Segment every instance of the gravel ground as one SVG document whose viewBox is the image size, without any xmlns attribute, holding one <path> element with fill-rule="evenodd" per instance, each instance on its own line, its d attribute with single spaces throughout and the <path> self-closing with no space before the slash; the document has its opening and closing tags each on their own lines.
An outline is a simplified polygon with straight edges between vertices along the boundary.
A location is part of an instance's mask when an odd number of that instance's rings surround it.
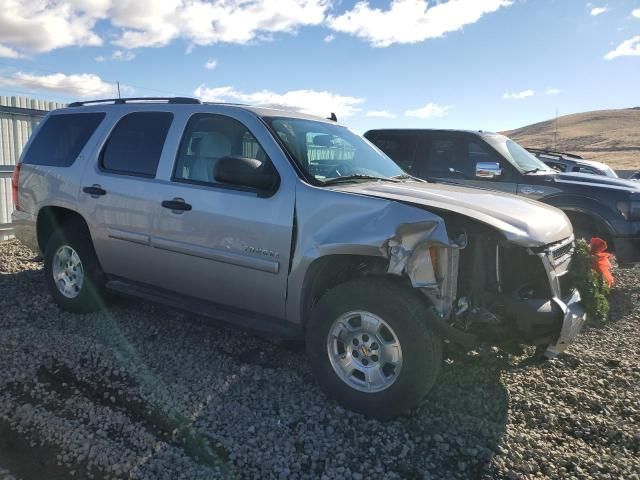
<svg viewBox="0 0 640 480">
<path fill-rule="evenodd" d="M 616 271 L 618 285 L 612 294 L 612 314 L 608 327 L 588 329 L 560 359 L 535 365 L 521 364 L 522 359 L 492 349 L 448 358 L 437 386 L 417 411 L 393 421 L 379 422 L 346 411 L 324 397 L 314 382 L 302 351 L 280 342 L 254 337 L 238 330 L 134 300 L 120 300 L 103 313 L 79 316 L 61 312 L 52 302 L 44 287 L 40 263 L 22 245 L 11 241 L 0 246 L 0 478 L 33 479 L 100 478 L 354 478 L 640 478 L 640 444 L 640 269 Z"/>
</svg>

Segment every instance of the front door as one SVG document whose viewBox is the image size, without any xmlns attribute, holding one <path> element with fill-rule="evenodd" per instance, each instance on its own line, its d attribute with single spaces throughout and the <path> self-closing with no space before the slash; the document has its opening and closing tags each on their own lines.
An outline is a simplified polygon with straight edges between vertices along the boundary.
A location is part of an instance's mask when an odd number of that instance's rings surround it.
<svg viewBox="0 0 640 480">
<path fill-rule="evenodd" d="M 258 171 L 272 172 L 276 169 L 254 136 L 240 121 L 224 115 L 201 113 L 193 115 L 188 122 L 180 144 L 171 179 L 164 184 L 163 192 L 165 199 L 160 203 L 157 223 L 153 232 L 152 245 L 161 255 L 162 268 L 166 273 L 156 280 L 158 285 L 169 290 L 212 302 L 276 317 L 284 318 L 290 250 L 292 239 L 295 195 L 294 186 L 284 182 L 269 192 L 236 187 L 216 180 L 216 164 L 222 157 L 243 157 L 257 160 L 263 164 Z"/>
<path fill-rule="evenodd" d="M 424 158 L 417 158 L 415 162 L 420 164 L 420 177 L 439 182 L 492 189 L 516 194 L 517 188 L 512 165 L 499 155 L 486 143 L 472 137 L 451 133 L 444 132 L 425 135 L 423 144 L 418 151 Z M 492 179 L 476 177 L 476 169 L 477 163 L 498 163 L 503 173 Z"/>
</svg>

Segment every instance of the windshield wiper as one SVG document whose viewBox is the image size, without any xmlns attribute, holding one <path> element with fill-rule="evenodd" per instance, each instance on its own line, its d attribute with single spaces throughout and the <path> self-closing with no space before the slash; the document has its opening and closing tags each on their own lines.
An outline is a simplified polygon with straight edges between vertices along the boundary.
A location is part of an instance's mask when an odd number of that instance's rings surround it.
<svg viewBox="0 0 640 480">
<path fill-rule="evenodd" d="M 359 180 L 367 180 L 386 181 L 396 183 L 398 183 L 400 180 L 394 178 L 386 177 L 380 177 L 363 174 L 353 174 L 355 175 L 350 175 L 339 177 L 324 181 L 322 185 L 329 185 L 346 182 L 351 182 Z"/>
<path fill-rule="evenodd" d="M 530 170 L 527 170 L 522 173 L 525 175 L 533 173 L 536 173 L 543 170 L 538 167 L 535 168 Z"/>
<path fill-rule="evenodd" d="M 405 173 L 394 176 L 389 178 L 400 180 L 412 180 L 420 182 L 427 182 L 426 180 L 422 179 L 419 178 L 406 173 Z"/>
</svg>

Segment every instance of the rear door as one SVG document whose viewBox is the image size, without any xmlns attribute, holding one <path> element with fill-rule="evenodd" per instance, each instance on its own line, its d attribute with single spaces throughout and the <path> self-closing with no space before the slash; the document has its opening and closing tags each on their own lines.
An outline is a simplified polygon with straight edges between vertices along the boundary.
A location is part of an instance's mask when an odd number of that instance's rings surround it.
<svg viewBox="0 0 640 480">
<path fill-rule="evenodd" d="M 152 244 L 165 273 L 155 280 L 163 288 L 190 296 L 224 305 L 280 318 L 284 318 L 289 260 L 292 242 L 295 194 L 294 182 L 284 180 L 251 129 L 240 118 L 215 113 L 197 113 L 185 120 L 186 126 L 177 150 L 173 152 L 172 169 L 164 183 L 162 197 L 154 199 L 159 209 L 152 233 Z M 276 171 L 282 180 L 273 191 L 261 191 L 234 186 L 217 181 L 215 175 L 217 161 L 224 157 L 244 157 L 261 161 L 263 173 Z M 251 128 L 260 128 L 263 140 L 267 129 L 255 118 Z M 182 206 L 166 202 L 180 202 Z"/>
<path fill-rule="evenodd" d="M 148 284 L 155 284 L 160 271 L 158 252 L 151 247 L 151 234 L 154 229 L 158 206 L 165 196 L 162 184 L 155 179 L 166 138 L 173 120 L 173 114 L 168 111 L 148 111 L 127 113 L 122 117 L 114 106 L 110 114 L 111 125 L 106 141 L 99 147 L 92 162 L 88 164 L 84 172 L 80 194 L 80 209 L 89 225 L 97 255 L 104 271 L 109 274 Z"/>
<path fill-rule="evenodd" d="M 415 163 L 414 163 L 420 139 L 420 134 L 413 132 L 397 132 L 389 133 L 379 132 L 374 132 L 367 138 L 388 156 L 406 172 L 412 175 L 418 175 Z"/>
</svg>

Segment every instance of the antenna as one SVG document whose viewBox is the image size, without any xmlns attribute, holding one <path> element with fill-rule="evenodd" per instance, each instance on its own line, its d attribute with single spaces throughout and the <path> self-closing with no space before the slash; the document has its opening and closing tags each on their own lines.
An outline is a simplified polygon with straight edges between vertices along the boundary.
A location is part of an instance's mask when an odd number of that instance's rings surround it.
<svg viewBox="0 0 640 480">
<path fill-rule="evenodd" d="M 119 81 L 116 81 L 117 87 L 118 97 L 120 100 L 121 96 L 120 87 Z"/>
</svg>

